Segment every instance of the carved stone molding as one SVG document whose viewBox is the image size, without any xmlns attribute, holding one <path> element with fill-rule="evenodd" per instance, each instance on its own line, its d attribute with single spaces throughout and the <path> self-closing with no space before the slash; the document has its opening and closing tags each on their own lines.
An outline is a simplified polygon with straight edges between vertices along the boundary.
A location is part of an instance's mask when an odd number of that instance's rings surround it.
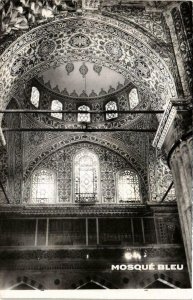
<svg viewBox="0 0 193 300">
<path fill-rule="evenodd" d="M 0 210 L 0 216 L 7 216 L 9 215 L 14 216 L 50 216 L 48 215 L 57 216 L 88 216 L 129 216 L 135 216 L 143 215 L 149 209 L 145 205 L 141 204 L 135 205 L 137 204 L 131 205 L 111 205 L 96 205 L 95 206 L 89 205 L 83 205 L 85 206 L 79 205 L 44 205 L 40 206 L 34 205 L 1 205 Z"/>
<path fill-rule="evenodd" d="M 159 149 L 161 149 L 166 139 L 167 135 L 173 124 L 175 119 L 179 120 L 177 125 L 179 126 L 183 126 L 183 115 L 178 114 L 181 110 L 185 110 L 190 111 L 192 105 L 191 103 L 191 99 L 189 98 L 187 99 L 178 99 L 170 100 L 168 103 L 164 113 L 161 120 L 154 139 L 152 145 L 153 143 L 153 146 Z M 179 119 L 181 119 L 181 123 L 180 121 Z M 191 122 L 191 118 L 189 121 Z M 178 132 L 179 134 L 179 129 Z"/>
</svg>

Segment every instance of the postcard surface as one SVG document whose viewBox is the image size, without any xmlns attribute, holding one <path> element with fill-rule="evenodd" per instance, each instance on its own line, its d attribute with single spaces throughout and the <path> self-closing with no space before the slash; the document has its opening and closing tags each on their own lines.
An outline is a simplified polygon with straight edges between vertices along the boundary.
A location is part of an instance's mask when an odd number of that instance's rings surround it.
<svg viewBox="0 0 193 300">
<path fill-rule="evenodd" d="M 43 0 L 38 1 L 26 0 L 2 0 L 0 4 L 0 242 L 0 299 L 191 299 L 192 285 L 192 79 L 192 2 L 188 1 Z"/>
</svg>

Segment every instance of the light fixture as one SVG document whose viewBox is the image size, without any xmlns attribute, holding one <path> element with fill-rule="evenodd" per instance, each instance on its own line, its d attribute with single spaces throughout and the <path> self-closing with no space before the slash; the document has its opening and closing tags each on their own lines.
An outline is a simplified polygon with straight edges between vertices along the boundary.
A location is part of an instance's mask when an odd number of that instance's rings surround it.
<svg viewBox="0 0 193 300">
<path fill-rule="evenodd" d="M 131 260 L 132 259 L 132 255 L 131 252 L 127 251 L 127 253 L 126 251 L 124 255 L 127 260 Z"/>
<path fill-rule="evenodd" d="M 131 259 L 136 260 L 141 260 L 142 256 L 141 255 L 141 251 L 139 250 L 134 250 L 132 251 L 127 249 L 125 253 L 124 254 L 125 259 L 128 260 L 133 260 Z"/>
<path fill-rule="evenodd" d="M 141 257 L 141 254 L 137 251 L 133 251 L 132 256 L 134 259 L 139 259 L 140 261 Z"/>
</svg>

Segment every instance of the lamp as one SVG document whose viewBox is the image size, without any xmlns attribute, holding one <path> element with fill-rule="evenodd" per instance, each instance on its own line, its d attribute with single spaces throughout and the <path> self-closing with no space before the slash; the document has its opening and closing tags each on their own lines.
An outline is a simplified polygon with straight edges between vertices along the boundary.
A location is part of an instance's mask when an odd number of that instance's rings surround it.
<svg viewBox="0 0 193 300">
<path fill-rule="evenodd" d="M 125 259 L 128 260 L 133 260 L 131 259 L 136 260 L 140 260 L 142 259 L 141 250 L 139 249 L 140 250 L 135 250 L 127 249 L 125 253 L 124 254 Z M 148 255 L 146 254 L 147 255 L 143 257 L 145 257 Z"/>
</svg>

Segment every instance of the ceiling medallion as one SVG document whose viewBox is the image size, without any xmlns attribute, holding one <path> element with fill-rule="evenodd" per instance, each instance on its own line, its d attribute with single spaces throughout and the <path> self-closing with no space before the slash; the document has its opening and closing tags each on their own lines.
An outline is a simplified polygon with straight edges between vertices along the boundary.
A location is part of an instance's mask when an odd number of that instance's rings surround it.
<svg viewBox="0 0 193 300">
<path fill-rule="evenodd" d="M 107 44 L 106 42 L 105 49 L 106 47 L 106 52 L 111 56 L 116 59 L 119 59 L 123 54 L 120 44 L 116 42 L 108 42 Z"/>
<path fill-rule="evenodd" d="M 80 66 L 79 71 L 83 78 L 85 77 L 88 72 L 88 68 L 83 61 L 83 64 Z"/>
<path fill-rule="evenodd" d="M 15 59 L 12 65 L 11 70 L 11 75 L 14 76 L 22 75 L 24 71 L 24 67 L 26 63 L 26 60 L 25 59 L 20 57 L 20 58 Z"/>
<path fill-rule="evenodd" d="M 149 78 L 151 74 L 150 75 L 150 70 L 148 66 L 144 60 L 144 59 L 140 57 L 140 58 L 136 60 L 134 64 L 135 64 L 135 68 L 138 76 L 144 77 L 145 78 Z"/>
<path fill-rule="evenodd" d="M 96 72 L 100 77 L 100 74 L 102 70 L 102 66 L 95 64 L 93 66 L 93 71 Z"/>
<path fill-rule="evenodd" d="M 72 62 L 68 62 L 65 67 L 66 70 L 68 75 L 72 72 L 73 72 L 74 68 L 74 64 Z"/>
<path fill-rule="evenodd" d="M 56 46 L 54 41 L 50 40 L 43 40 L 39 46 L 38 51 L 38 53 L 41 57 L 46 56 L 52 54 L 55 49 Z"/>
<path fill-rule="evenodd" d="M 77 34 L 76 34 L 70 38 L 69 43 L 72 47 L 80 48 L 84 48 L 88 47 L 91 43 L 91 41 L 89 37 L 81 33 Z"/>
</svg>

